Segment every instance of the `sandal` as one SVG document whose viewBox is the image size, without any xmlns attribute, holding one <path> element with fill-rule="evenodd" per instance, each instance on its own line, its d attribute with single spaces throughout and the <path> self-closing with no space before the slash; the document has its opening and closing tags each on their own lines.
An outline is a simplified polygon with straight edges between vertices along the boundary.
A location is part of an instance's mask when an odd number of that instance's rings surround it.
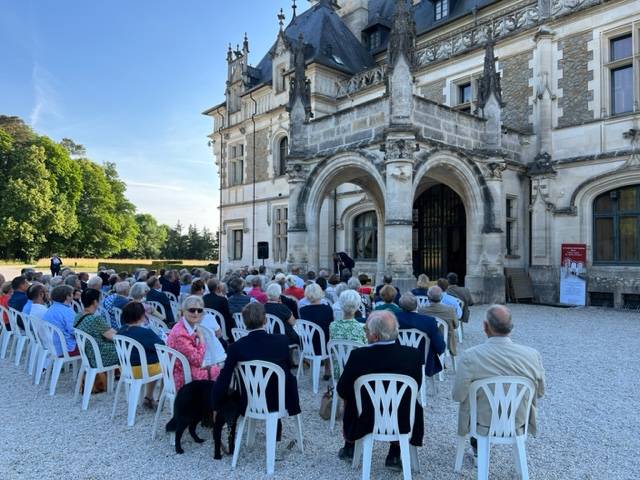
<svg viewBox="0 0 640 480">
<path fill-rule="evenodd" d="M 145 396 L 144 398 L 143 405 L 146 409 L 147 408 L 151 410 L 155 410 L 156 409 L 156 405 L 153 399 Z"/>
</svg>

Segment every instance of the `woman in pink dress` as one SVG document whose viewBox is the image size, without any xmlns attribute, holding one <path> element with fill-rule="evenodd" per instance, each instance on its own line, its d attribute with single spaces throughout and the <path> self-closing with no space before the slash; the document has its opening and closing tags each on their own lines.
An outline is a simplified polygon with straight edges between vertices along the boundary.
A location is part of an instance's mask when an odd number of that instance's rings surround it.
<svg viewBox="0 0 640 480">
<path fill-rule="evenodd" d="M 217 365 L 203 366 L 207 346 L 203 333 L 198 327 L 203 317 L 204 303 L 201 297 L 195 296 L 189 296 L 183 301 L 182 308 L 183 317 L 172 328 L 167 339 L 167 345 L 183 354 L 189 362 L 192 380 L 216 380 L 221 370 Z M 181 362 L 176 362 L 174 373 L 176 388 L 178 391 L 185 383 L 184 374 Z"/>
</svg>

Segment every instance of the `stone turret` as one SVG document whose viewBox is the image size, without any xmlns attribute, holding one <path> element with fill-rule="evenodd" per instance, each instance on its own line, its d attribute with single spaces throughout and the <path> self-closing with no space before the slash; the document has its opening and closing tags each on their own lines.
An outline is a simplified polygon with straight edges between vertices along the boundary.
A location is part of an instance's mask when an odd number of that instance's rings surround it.
<svg viewBox="0 0 640 480">
<path fill-rule="evenodd" d="M 478 81 L 478 92 L 477 113 L 487 120 L 486 129 L 486 142 L 489 148 L 495 149 L 500 147 L 502 134 L 501 131 L 502 124 L 501 117 L 501 111 L 503 106 L 500 79 L 500 73 L 497 72 L 495 66 L 496 59 L 494 55 L 494 43 L 492 39 L 486 42 L 483 75 Z"/>
</svg>

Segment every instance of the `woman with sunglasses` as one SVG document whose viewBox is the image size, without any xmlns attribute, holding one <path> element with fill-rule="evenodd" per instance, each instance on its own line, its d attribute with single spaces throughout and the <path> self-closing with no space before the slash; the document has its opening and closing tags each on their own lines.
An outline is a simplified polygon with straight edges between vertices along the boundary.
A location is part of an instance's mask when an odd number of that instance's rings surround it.
<svg viewBox="0 0 640 480">
<path fill-rule="evenodd" d="M 199 328 L 204 312 L 204 302 L 200 296 L 190 295 L 183 301 L 182 310 L 183 315 L 171 330 L 167 339 L 167 345 L 185 355 L 190 366 L 192 380 L 214 380 L 218 377 L 220 369 L 217 365 L 203 366 L 207 350 L 207 344 L 204 334 Z M 176 387 L 178 391 L 184 384 L 184 374 L 181 362 L 176 362 L 174 373 Z"/>
</svg>

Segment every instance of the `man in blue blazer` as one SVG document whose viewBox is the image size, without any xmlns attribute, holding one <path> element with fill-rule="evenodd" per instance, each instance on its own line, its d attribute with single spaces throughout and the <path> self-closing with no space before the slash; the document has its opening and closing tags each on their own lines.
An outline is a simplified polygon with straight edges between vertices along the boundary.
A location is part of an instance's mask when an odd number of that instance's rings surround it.
<svg viewBox="0 0 640 480">
<path fill-rule="evenodd" d="M 443 337 L 438 328 L 435 318 L 430 316 L 416 313 L 417 307 L 417 299 L 412 293 L 408 292 L 400 296 L 399 305 L 403 312 L 396 314 L 400 329 L 409 329 L 414 328 L 426 333 L 430 340 L 429 352 L 426 359 L 425 372 L 426 376 L 432 376 L 438 373 L 442 370 L 442 366 L 439 357 L 445 350 L 445 343 Z M 424 359 L 424 349 L 421 347 L 421 351 Z"/>
<path fill-rule="evenodd" d="M 169 299 L 162 291 L 161 284 L 157 276 L 152 276 L 146 281 L 150 289 L 146 296 L 146 300 L 151 301 L 155 301 L 159 303 L 164 307 L 166 318 L 166 324 L 170 329 L 175 324 L 175 320 Z"/>
</svg>

